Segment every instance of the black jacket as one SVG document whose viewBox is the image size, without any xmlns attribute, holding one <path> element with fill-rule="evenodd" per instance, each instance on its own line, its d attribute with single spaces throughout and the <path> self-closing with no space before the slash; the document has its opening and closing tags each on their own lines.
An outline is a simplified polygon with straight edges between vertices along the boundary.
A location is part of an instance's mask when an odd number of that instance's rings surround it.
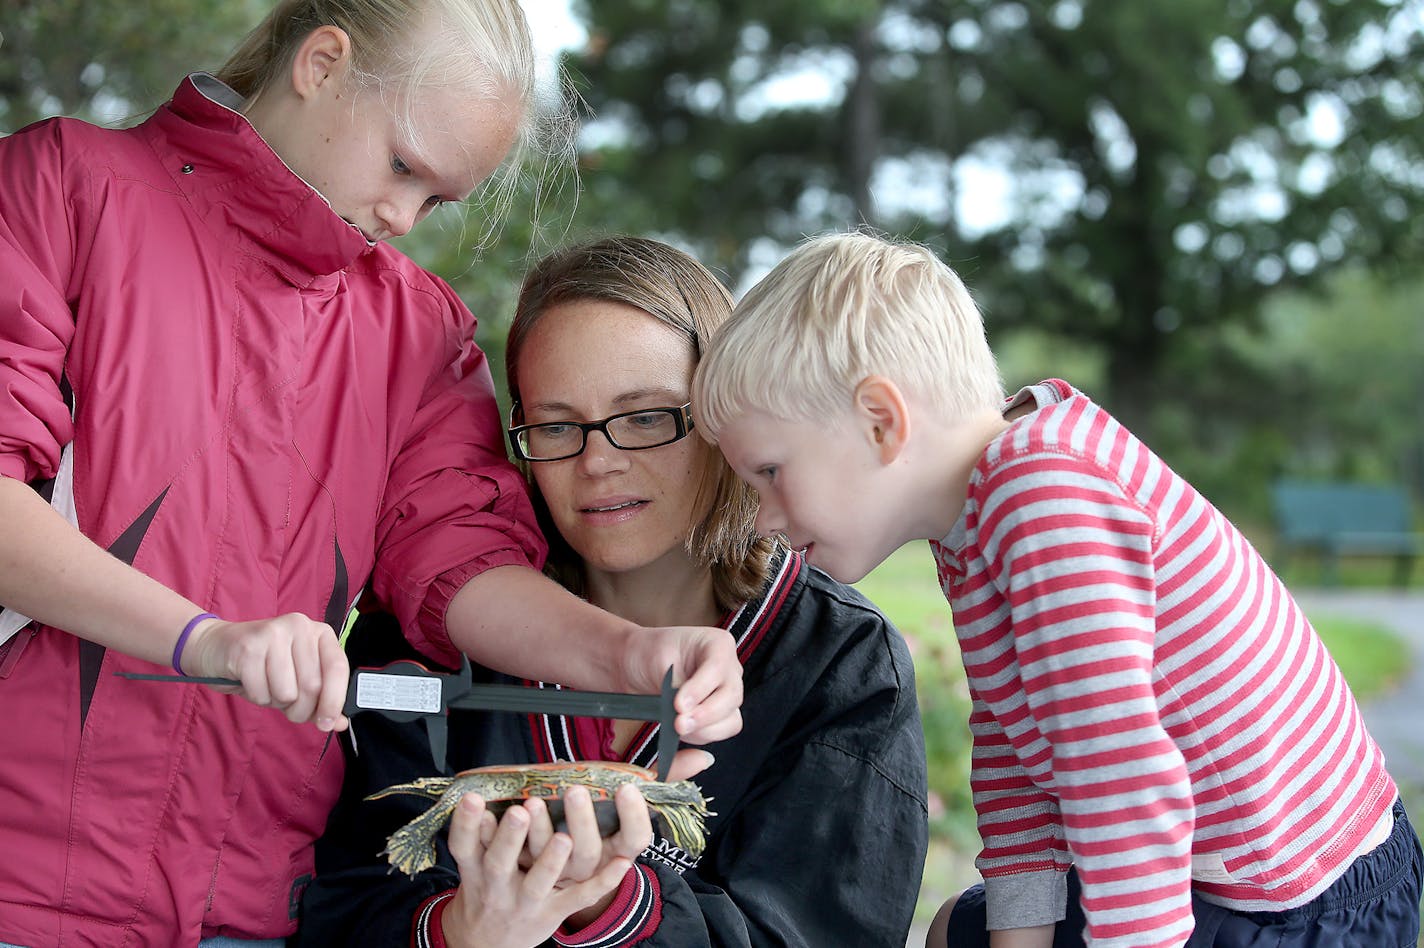
<svg viewBox="0 0 1424 948">
<path fill-rule="evenodd" d="M 710 747 L 717 763 L 694 779 L 712 801 L 707 849 L 696 866 L 677 871 L 686 854 L 658 838 L 639 862 L 657 877 L 647 920 L 603 944 L 677 948 L 704 946 L 841 946 L 903 948 L 916 902 L 927 845 L 926 762 L 910 655 L 897 630 L 863 597 L 788 554 L 779 559 L 766 592 L 731 618 L 728 631 L 740 637 L 745 689 L 742 733 Z M 428 807 L 428 799 L 403 795 L 366 803 L 363 796 L 392 784 L 436 773 L 423 722 L 395 723 L 378 714 L 361 713 L 352 721 L 358 752 L 344 739 L 348 769 L 342 798 L 317 849 L 317 877 L 306 893 L 297 946 L 404 946 L 412 944 L 412 919 L 427 897 L 459 885 L 454 865 L 440 839 L 440 863 L 412 881 L 377 857 L 389 833 Z M 485 764 L 592 758 L 556 717 L 455 710 L 449 717 L 449 765 L 455 771 Z M 348 649 L 353 667 L 382 665 L 401 657 L 415 657 L 389 617 L 369 617 L 358 622 Z M 644 734 L 632 744 L 631 761 L 651 765 L 656 736 Z"/>
</svg>

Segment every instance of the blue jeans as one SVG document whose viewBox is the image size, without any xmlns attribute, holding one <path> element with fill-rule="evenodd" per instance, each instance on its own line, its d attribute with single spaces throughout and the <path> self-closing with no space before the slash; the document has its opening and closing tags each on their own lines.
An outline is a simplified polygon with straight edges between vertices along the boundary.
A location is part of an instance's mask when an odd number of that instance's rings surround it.
<svg viewBox="0 0 1424 948">
<path fill-rule="evenodd" d="M 1388 840 L 1360 858 L 1322 894 L 1303 906 L 1278 912 L 1239 912 L 1206 902 L 1193 893 L 1191 902 L 1196 925 L 1187 948 L 1416 948 L 1420 931 L 1420 897 L 1424 882 L 1424 851 L 1401 803 L 1396 801 L 1393 812 L 1395 824 Z M 948 948 L 987 948 L 986 907 L 981 884 L 964 892 L 951 913 L 948 926 Z M 1086 922 L 1079 899 L 1081 889 L 1075 872 L 1069 870 L 1067 917 L 1056 926 L 1053 948 L 1083 948 Z"/>
</svg>

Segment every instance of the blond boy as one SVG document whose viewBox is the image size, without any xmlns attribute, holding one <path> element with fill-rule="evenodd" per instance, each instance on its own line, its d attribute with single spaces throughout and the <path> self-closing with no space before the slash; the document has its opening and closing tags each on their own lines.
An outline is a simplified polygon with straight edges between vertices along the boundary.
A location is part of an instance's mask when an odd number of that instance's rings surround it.
<svg viewBox="0 0 1424 948">
<path fill-rule="evenodd" d="M 1011 946 L 1244 946 L 1266 936 L 1272 945 L 1414 945 L 1424 859 L 1393 782 L 1340 673 L 1285 587 L 1234 526 L 1103 409 L 1058 379 L 1023 389 L 1006 402 L 978 311 L 960 279 L 926 248 L 860 234 L 841 234 L 806 241 L 747 294 L 700 362 L 692 390 L 697 427 L 760 494 L 759 531 L 784 534 L 811 562 L 843 582 L 856 582 L 904 542 L 929 539 L 954 619 L 972 696 L 973 792 L 983 846 L 977 864 L 985 881 L 945 904 L 926 944 Z"/>
</svg>

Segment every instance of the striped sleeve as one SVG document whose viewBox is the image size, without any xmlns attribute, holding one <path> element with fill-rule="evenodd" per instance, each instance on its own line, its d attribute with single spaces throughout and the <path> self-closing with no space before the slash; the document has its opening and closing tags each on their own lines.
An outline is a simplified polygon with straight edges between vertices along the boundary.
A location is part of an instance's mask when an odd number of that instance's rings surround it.
<svg viewBox="0 0 1424 948">
<path fill-rule="evenodd" d="M 435 894 L 421 903 L 413 919 L 411 935 L 411 948 L 447 948 L 442 925 L 443 913 L 450 900 L 454 897 L 456 890 L 450 889 Z"/>
<path fill-rule="evenodd" d="M 1007 604 L 1010 635 L 968 636 L 965 659 L 1002 731 L 986 728 L 987 709 L 978 712 L 974 768 L 984 847 L 982 858 L 993 928 L 1043 922 L 1000 918 L 996 905 L 1014 914 L 1023 897 L 1012 876 L 1051 868 L 1059 832 L 1071 847 L 1082 883 L 1092 945 L 1179 945 L 1191 930 L 1190 883 L 1193 810 L 1187 765 L 1159 718 L 1153 683 L 1155 616 L 1154 521 L 1125 490 L 1102 457 L 1071 451 L 1034 451 L 1004 460 L 987 473 L 978 489 L 977 530 L 985 561 L 983 578 Z M 1057 813 L 1024 769 L 1049 773 Z"/>
<path fill-rule="evenodd" d="M 635 944 L 649 937 L 657 928 L 661 920 L 662 906 L 660 888 L 656 874 L 651 868 L 642 864 L 635 864 L 624 877 L 612 903 L 599 918 L 576 932 L 562 926 L 551 939 L 562 948 L 616 948 Z"/>
</svg>

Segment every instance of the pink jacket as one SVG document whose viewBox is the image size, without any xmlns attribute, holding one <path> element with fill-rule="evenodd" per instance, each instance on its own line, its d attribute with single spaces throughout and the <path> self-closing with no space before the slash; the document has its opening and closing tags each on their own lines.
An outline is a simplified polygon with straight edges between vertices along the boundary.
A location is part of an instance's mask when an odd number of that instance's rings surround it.
<svg viewBox="0 0 1424 948">
<path fill-rule="evenodd" d="M 226 619 L 252 619 L 296 610 L 338 624 L 367 580 L 423 650 L 436 657 L 454 655 L 442 629 L 447 602 L 467 579 L 492 565 L 542 563 L 543 549 L 520 477 L 507 461 L 485 356 L 472 343 L 475 320 L 449 287 L 388 246 L 371 246 L 283 163 L 234 109 L 230 90 L 201 74 L 184 81 L 171 102 L 134 130 L 102 130 L 73 120 L 47 120 L 0 141 L 0 474 L 35 483 L 54 477 L 65 445 L 73 443 L 74 496 L 80 528 L 97 543 Z M 19 634 L 0 671 L 0 940 L 35 945 L 192 945 L 202 936 L 277 937 L 293 931 L 297 896 L 312 871 L 312 849 L 341 781 L 341 753 L 314 728 L 197 685 L 155 684 L 116 678 L 114 671 L 158 669 L 114 652 L 102 653 L 57 629 Z"/>
</svg>

